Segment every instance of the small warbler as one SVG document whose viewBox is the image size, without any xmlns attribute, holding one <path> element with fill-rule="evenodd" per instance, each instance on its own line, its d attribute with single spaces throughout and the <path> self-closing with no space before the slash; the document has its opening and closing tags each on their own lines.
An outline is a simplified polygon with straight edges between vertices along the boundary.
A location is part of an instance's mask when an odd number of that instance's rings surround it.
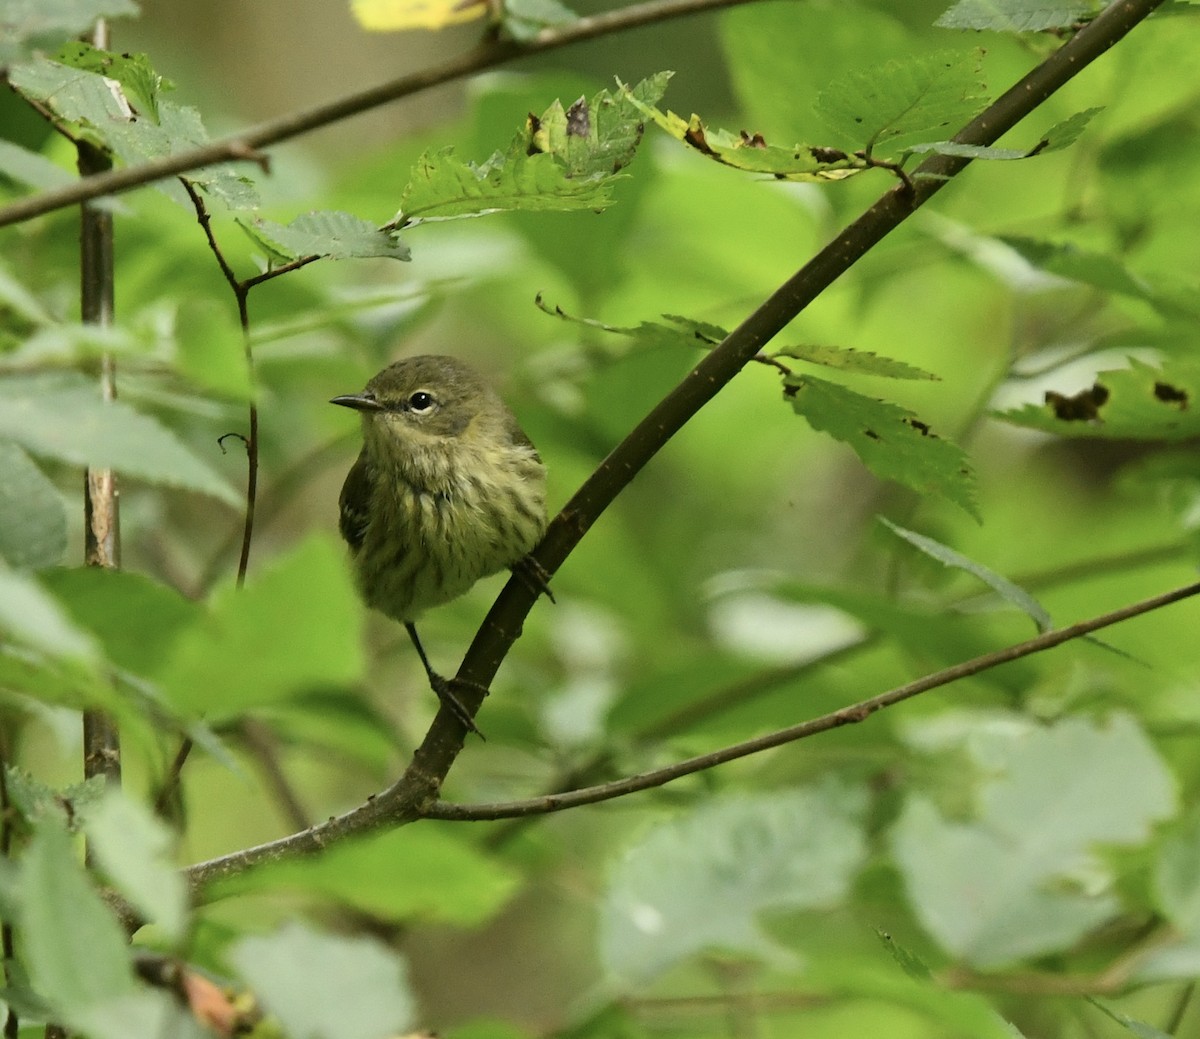
<svg viewBox="0 0 1200 1039">
<path fill-rule="evenodd" d="M 364 444 L 345 481 L 340 498 L 340 529 L 351 550 L 359 588 L 367 604 L 405 625 L 435 692 L 469 731 L 479 731 L 445 679 L 432 668 L 416 632 L 415 621 L 425 611 L 466 593 L 479 579 L 509 567 L 522 575 L 539 591 L 548 592 L 543 571 L 527 557 L 546 529 L 545 468 L 536 450 L 498 394 L 469 365 L 449 356 L 424 355 L 400 360 L 373 376 L 362 393 L 334 397 L 331 402 L 361 412 Z"/>
</svg>

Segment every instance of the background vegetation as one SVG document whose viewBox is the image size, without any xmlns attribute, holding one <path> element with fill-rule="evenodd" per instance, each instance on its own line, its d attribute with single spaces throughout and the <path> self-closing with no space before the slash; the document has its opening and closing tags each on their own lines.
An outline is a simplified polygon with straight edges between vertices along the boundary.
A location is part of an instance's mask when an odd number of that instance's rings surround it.
<svg viewBox="0 0 1200 1039">
<path fill-rule="evenodd" d="M 1200 852 L 1196 607 L 1195 580 L 1200 372 L 1196 357 L 1200 51 L 1193 5 L 1145 2 L 1055 4 L 762 2 L 636 28 L 636 14 L 566 50 L 555 42 L 592 29 L 549 4 L 431 34 L 378 35 L 253 4 L 203 8 L 72 3 L 52 12 L 0 2 L 0 55 L 11 87 L 0 108 L 0 658 L 3 734 L 0 900 L 9 1035 L 54 1021 L 95 1037 L 257 1030 L 370 1039 L 425 1027 L 455 1038 L 1200 1035 Z M 336 493 L 359 444 L 353 416 L 327 405 L 399 355 L 453 352 L 493 377 L 548 463 L 555 511 L 600 467 L 577 548 L 564 521 L 546 542 L 557 606 L 508 587 L 497 577 L 423 621 L 435 664 L 451 673 L 480 631 L 464 673 L 487 679 L 520 628 L 479 715 L 485 743 L 440 716 L 403 631 L 358 605 L 336 529 Z M 100 202 L 115 224 L 115 318 L 78 306 L 104 297 L 104 270 L 79 258 L 79 208 L 55 208 L 82 150 L 88 171 L 184 154 L 216 135 L 444 62 L 444 85 L 352 119 L 327 119 L 306 147 L 247 131 L 241 163 L 197 169 Z M 1021 77 L 1108 31 L 1112 45 L 1003 138 L 944 144 Z M 654 454 L 663 427 L 639 422 L 700 363 L 739 371 L 635 476 L 601 464 L 617 444 Z M 865 255 L 810 303 L 771 311 L 783 331 L 767 345 L 734 330 L 825 245 Z M 120 486 L 119 566 L 84 535 L 81 467 L 102 510 L 106 467 Z M 239 579 L 251 401 L 257 426 L 257 506 L 244 583 Z M 120 793 L 113 756 L 82 757 L 80 711 L 121 729 Z M 111 58 L 63 43 L 101 14 L 113 17 Z M 664 775 L 654 770 L 762 738 L 743 755 Z M 1140 615 L 1087 638 L 1067 626 L 1129 608 Z M 666 112 L 702 113 L 709 155 Z M 591 135 L 568 131 L 564 108 L 588 97 Z M 864 230 L 876 216 L 899 225 L 875 246 Z M 934 680 L 918 697 L 904 684 L 1000 652 Z M 583 789 L 566 811 L 537 797 Z"/>
</svg>

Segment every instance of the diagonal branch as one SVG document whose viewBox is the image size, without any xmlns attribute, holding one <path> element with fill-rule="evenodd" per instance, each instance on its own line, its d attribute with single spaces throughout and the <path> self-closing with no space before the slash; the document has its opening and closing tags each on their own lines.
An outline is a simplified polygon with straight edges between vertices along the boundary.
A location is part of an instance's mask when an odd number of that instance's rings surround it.
<svg viewBox="0 0 1200 1039">
<path fill-rule="evenodd" d="M 544 29 L 530 40 L 518 41 L 496 37 L 484 40 L 476 48 L 431 69 L 405 75 L 379 85 L 311 108 L 285 115 L 190 150 L 83 179 L 63 187 L 33 195 L 0 208 L 0 227 L 10 225 L 89 199 L 118 194 L 146 184 L 215 163 L 244 160 L 266 164 L 260 150 L 417 93 L 517 59 L 556 50 L 569 45 L 681 17 L 751 2 L 755 0 L 649 0 L 630 6 L 582 18 L 561 27 Z"/>
<path fill-rule="evenodd" d="M 554 573 L 612 500 L 685 423 L 750 361 L 766 342 L 860 258 L 970 163 L 962 157 L 932 156 L 915 171 L 914 185 L 892 188 L 783 285 L 690 372 L 610 454 L 553 521 L 535 556 L 548 573 Z M 285 838 L 195 865 L 185 872 L 194 892 L 211 882 L 271 861 L 317 853 L 333 842 L 381 827 L 401 825 L 438 812 L 433 806 L 441 784 L 462 747 L 463 731 L 455 717 L 441 711 L 403 776 L 392 786 L 346 814 Z M 955 136 L 956 142 L 977 145 L 990 145 L 1149 15 L 1164 0 L 1115 0 L 1067 43 L 1030 72 Z M 485 619 L 458 673 L 465 681 L 462 699 L 473 712 L 483 696 L 473 694 L 472 687 L 486 687 L 514 642 L 536 595 L 523 580 L 508 582 Z M 1200 586 L 1192 586 L 1080 625 L 1048 634 L 1005 652 L 1016 653 L 987 663 L 994 666 L 1199 592 Z"/>
<path fill-rule="evenodd" d="M 969 164 L 969 158 L 934 154 L 914 171 L 911 186 L 902 184 L 888 191 L 758 307 L 687 375 L 606 458 L 551 523 L 544 540 L 532 555 L 548 575 L 555 572 L 604 510 L 654 455 L 757 354 L 761 348 L 856 262 Z M 956 134 L 955 143 L 989 146 L 1148 16 L 1163 0 L 1115 0 L 1093 20 Z M 486 689 L 519 634 L 536 595 L 522 580 L 510 580 L 488 613 L 458 673 L 464 691 L 462 702 L 471 713 L 478 709 L 483 696 L 473 690 Z M 423 790 L 432 799 L 462 746 L 462 732 L 453 717 L 442 710 L 415 755 L 409 771 L 398 785 Z"/>
</svg>

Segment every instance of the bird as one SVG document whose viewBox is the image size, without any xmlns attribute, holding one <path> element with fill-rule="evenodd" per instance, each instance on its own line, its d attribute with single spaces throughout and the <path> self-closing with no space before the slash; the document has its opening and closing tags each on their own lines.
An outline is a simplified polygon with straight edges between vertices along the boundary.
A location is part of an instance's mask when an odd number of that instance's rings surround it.
<svg viewBox="0 0 1200 1039">
<path fill-rule="evenodd" d="M 351 554 L 357 587 L 366 604 L 405 626 L 434 691 L 466 730 L 483 735 L 447 680 L 433 669 L 414 625 L 424 612 L 465 594 L 478 580 L 509 567 L 538 591 L 551 595 L 545 571 L 528 556 L 546 530 L 546 470 L 538 452 L 500 396 L 480 373 L 463 361 L 447 355 L 419 355 L 398 360 L 372 377 L 362 392 L 333 397 L 330 402 L 360 412 L 364 445 L 344 481 L 339 500 L 339 528 Z"/>
</svg>

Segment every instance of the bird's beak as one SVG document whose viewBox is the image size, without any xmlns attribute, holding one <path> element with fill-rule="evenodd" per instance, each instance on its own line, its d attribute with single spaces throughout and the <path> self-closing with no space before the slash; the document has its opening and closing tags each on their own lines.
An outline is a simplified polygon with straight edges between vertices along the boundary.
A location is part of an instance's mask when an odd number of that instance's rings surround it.
<svg viewBox="0 0 1200 1039">
<path fill-rule="evenodd" d="M 338 396 L 331 399 L 330 403 L 346 407 L 363 412 L 371 412 L 383 410 L 383 406 L 373 395 L 365 394 L 352 394 Z"/>
</svg>

